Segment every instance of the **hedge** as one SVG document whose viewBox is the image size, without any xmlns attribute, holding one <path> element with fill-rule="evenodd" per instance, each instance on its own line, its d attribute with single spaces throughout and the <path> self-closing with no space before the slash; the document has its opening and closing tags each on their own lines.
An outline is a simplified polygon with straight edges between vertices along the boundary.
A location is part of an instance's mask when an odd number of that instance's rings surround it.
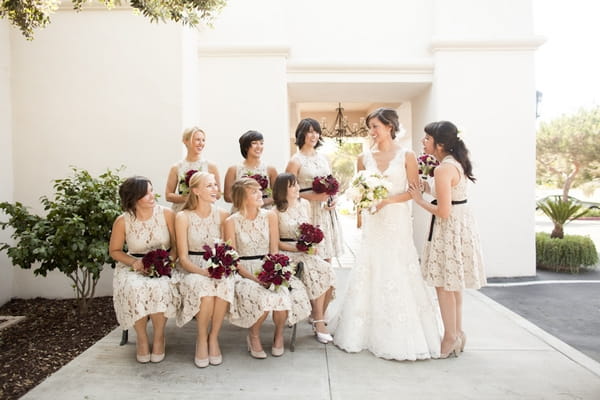
<svg viewBox="0 0 600 400">
<path fill-rule="evenodd" d="M 581 268 L 586 268 L 595 269 L 599 260 L 597 251 L 593 242 L 589 237 L 577 235 L 565 235 L 563 239 L 555 238 L 551 238 L 548 233 L 540 232 L 536 234 L 536 264 L 537 268 L 561 272 L 578 273 Z"/>
</svg>

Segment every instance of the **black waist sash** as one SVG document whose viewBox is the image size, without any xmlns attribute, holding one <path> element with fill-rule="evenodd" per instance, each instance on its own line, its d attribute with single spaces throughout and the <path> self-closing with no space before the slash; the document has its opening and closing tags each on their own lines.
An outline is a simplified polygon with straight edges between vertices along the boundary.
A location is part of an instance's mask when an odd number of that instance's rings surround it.
<svg viewBox="0 0 600 400">
<path fill-rule="evenodd" d="M 428 237 L 428 241 L 431 241 L 433 232 L 433 228 L 436 216 L 434 215 L 436 214 L 432 214 L 431 219 L 429 233 Z M 464 204 L 467 203 L 467 199 L 463 200 L 457 201 L 451 201 L 451 204 L 454 205 Z M 437 205 L 438 204 L 436 199 L 435 199 L 431 201 L 431 204 Z"/>
<path fill-rule="evenodd" d="M 287 238 L 281 238 L 278 240 L 285 242 L 295 242 L 296 240 L 297 239 Z"/>
<path fill-rule="evenodd" d="M 311 191 L 312 189 L 312 187 L 308 188 L 303 188 L 298 191 L 300 192 L 304 192 Z"/>
<path fill-rule="evenodd" d="M 148 253 L 129 253 L 130 256 L 142 258 Z M 165 251 L 170 252 L 171 249 L 170 248 Z"/>
<path fill-rule="evenodd" d="M 188 251 L 188 255 L 196 255 L 203 256 L 205 253 L 205 251 Z"/>
<path fill-rule="evenodd" d="M 255 255 L 253 256 L 240 256 L 239 259 L 242 260 L 259 260 L 265 257 L 265 255 Z"/>
</svg>

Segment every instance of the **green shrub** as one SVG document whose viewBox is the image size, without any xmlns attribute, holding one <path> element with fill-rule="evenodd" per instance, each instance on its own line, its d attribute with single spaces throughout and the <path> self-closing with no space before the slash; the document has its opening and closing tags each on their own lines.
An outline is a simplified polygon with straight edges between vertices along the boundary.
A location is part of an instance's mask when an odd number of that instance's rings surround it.
<svg viewBox="0 0 600 400">
<path fill-rule="evenodd" d="M 561 272 L 578 273 L 581 268 L 589 268 L 594 269 L 599 260 L 597 251 L 593 242 L 589 237 L 577 235 L 565 235 L 563 239 L 552 238 L 546 233 L 540 232 L 536 234 L 536 264 L 537 268 Z"/>
</svg>

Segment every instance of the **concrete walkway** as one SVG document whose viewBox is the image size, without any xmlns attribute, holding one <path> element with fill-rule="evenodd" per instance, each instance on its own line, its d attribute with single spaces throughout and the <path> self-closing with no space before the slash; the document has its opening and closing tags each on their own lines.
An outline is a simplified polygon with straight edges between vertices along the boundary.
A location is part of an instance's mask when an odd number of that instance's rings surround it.
<svg viewBox="0 0 600 400">
<path fill-rule="evenodd" d="M 220 340 L 224 361 L 222 365 L 198 370 L 193 363 L 196 325 L 192 322 L 179 329 L 170 320 L 167 327 L 167 356 L 160 364 L 140 364 L 135 361 L 135 333 L 130 331 L 130 342 L 124 346 L 119 346 L 121 332 L 118 328 L 28 393 L 22 399 L 58 400 L 83 399 L 204 399 L 364 399 L 502 399 L 600 399 L 600 364 L 477 291 L 466 291 L 464 298 L 465 331 L 468 336 L 466 350 L 459 358 L 410 362 L 389 361 L 377 358 L 367 352 L 348 354 L 329 344 L 324 346 L 315 340 L 307 323 L 299 323 L 295 353 L 289 351 L 290 328 L 286 333 L 286 352 L 281 358 L 269 357 L 265 360 L 253 360 L 246 351 L 245 340 L 246 330 L 225 323 Z M 346 268 L 336 268 L 339 289 L 342 294 L 353 256 L 351 251 L 336 264 Z M 269 354 L 273 325 L 268 320 L 262 330 L 262 343 Z M 346 237 L 354 249 L 357 237 Z"/>
</svg>

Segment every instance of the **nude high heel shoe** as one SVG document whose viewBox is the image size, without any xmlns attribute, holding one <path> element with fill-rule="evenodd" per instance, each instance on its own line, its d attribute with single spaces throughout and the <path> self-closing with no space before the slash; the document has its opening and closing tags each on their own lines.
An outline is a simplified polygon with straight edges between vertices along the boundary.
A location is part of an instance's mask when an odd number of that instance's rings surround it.
<svg viewBox="0 0 600 400">
<path fill-rule="evenodd" d="M 460 353 L 462 344 L 460 337 L 457 337 L 455 342 L 454 344 L 448 353 L 441 353 L 439 358 L 442 359 L 447 359 L 450 355 L 454 355 L 454 357 L 458 357 Z"/>
<path fill-rule="evenodd" d="M 246 338 L 247 342 L 247 346 L 248 350 L 253 358 L 260 359 L 266 359 L 267 357 L 266 352 L 265 354 L 264 350 L 258 351 L 254 351 L 252 348 L 251 343 L 250 336 L 249 334 Z"/>
<path fill-rule="evenodd" d="M 466 339 L 466 334 L 463 332 L 461 332 L 459 336 L 461 340 L 461 347 L 460 351 L 463 352 L 465 347 L 467 338 Z"/>
</svg>

